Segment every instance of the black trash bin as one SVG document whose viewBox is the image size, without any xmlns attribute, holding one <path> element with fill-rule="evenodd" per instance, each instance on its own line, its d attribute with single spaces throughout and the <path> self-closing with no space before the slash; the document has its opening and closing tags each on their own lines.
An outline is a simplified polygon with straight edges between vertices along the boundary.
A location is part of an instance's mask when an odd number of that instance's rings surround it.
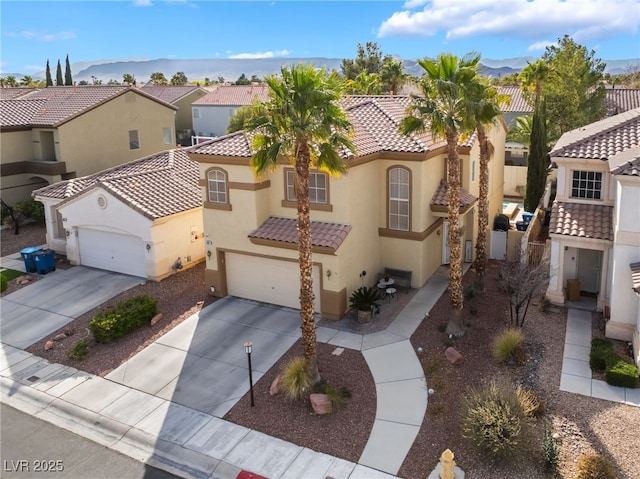
<svg viewBox="0 0 640 479">
<path fill-rule="evenodd" d="M 35 264 L 36 270 L 38 274 L 45 274 L 55 270 L 55 251 L 51 250 L 42 250 L 34 253 L 33 257 Z"/>
<path fill-rule="evenodd" d="M 43 249 L 39 246 L 34 246 L 30 247 L 26 247 L 19 251 L 24 261 L 26 273 L 31 273 L 36 272 L 36 266 L 34 258 L 35 253 Z"/>
</svg>

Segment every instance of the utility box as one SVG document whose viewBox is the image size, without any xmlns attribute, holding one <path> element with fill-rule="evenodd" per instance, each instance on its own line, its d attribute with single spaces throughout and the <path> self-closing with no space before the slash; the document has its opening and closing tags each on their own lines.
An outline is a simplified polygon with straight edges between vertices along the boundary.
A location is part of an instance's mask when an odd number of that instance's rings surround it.
<svg viewBox="0 0 640 479">
<path fill-rule="evenodd" d="M 580 283 L 578 279 L 568 279 L 567 284 L 566 293 L 568 301 L 580 301 Z"/>
</svg>

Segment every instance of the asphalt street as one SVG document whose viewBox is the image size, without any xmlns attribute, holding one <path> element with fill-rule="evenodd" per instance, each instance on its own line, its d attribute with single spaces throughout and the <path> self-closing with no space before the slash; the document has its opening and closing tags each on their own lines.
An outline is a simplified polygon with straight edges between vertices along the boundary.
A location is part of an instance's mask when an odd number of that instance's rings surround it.
<svg viewBox="0 0 640 479">
<path fill-rule="evenodd" d="M 75 479 L 170 479 L 179 477 L 152 467 L 72 433 L 26 414 L 4 404 L 0 404 L 0 477 L 20 479 L 40 478 Z"/>
</svg>

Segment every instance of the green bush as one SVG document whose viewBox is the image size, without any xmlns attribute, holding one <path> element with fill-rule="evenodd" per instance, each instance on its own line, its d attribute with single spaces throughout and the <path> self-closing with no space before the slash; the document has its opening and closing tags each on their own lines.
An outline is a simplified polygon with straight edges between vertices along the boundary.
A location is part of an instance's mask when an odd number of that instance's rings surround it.
<svg viewBox="0 0 640 479">
<path fill-rule="evenodd" d="M 463 436 L 470 439 L 482 451 L 493 455 L 500 459 L 522 451 L 527 442 L 530 429 L 513 387 L 506 385 L 501 385 L 495 382 L 484 383 L 477 387 L 472 387 L 464 396 L 462 402 L 462 417 Z"/>
<path fill-rule="evenodd" d="M 28 199 L 30 200 L 21 201 L 14 204 L 11 208 L 15 219 L 20 225 L 23 224 L 25 219 L 28 218 L 39 224 L 44 224 L 45 220 L 44 204 L 33 199 Z M 3 206 L 2 211 L 2 223 L 12 227 L 16 226 L 9 212 L 9 209 Z"/>
<path fill-rule="evenodd" d="M 557 441 L 554 439 L 553 434 L 549 426 L 545 426 L 543 441 L 542 447 L 545 461 L 545 465 L 546 469 L 554 473 L 557 471 L 559 463 L 559 449 Z"/>
<path fill-rule="evenodd" d="M 3 274 L 0 273 L 0 292 L 4 292 L 7 289 L 8 285 L 8 281 L 7 277 Z"/>
<path fill-rule="evenodd" d="M 577 479 L 615 479 L 616 475 L 615 467 L 603 456 L 598 454 L 589 454 L 587 455 L 583 455 L 578 459 L 577 468 L 578 468 Z"/>
<path fill-rule="evenodd" d="M 79 361 L 83 360 L 87 355 L 89 351 L 89 347 L 88 343 L 84 340 L 79 340 L 68 352 L 68 357 Z"/>
<path fill-rule="evenodd" d="M 605 374 L 605 379 L 607 383 L 614 386 L 630 388 L 638 388 L 638 380 L 639 372 L 636 365 L 619 358 L 616 358 L 616 362 L 607 363 L 607 368 Z"/>
<path fill-rule="evenodd" d="M 492 345 L 492 349 L 494 357 L 498 362 L 505 363 L 515 360 L 522 353 L 523 347 L 523 336 L 522 331 L 518 328 L 509 328 L 498 335 L 494 340 Z"/>
<path fill-rule="evenodd" d="M 118 304 L 111 310 L 97 314 L 89 323 L 90 330 L 97 342 L 107 343 L 125 335 L 132 331 L 150 323 L 151 319 L 157 314 L 157 301 L 153 298 L 149 296 L 138 296 Z"/>
<path fill-rule="evenodd" d="M 309 372 L 307 361 L 304 357 L 294 357 L 286 363 L 282 371 L 282 381 L 281 383 L 283 391 L 288 398 L 294 400 L 300 399 L 309 390 L 312 385 L 312 378 Z"/>
<path fill-rule="evenodd" d="M 590 368 L 597 371 L 603 371 L 607 368 L 607 363 L 615 359 L 615 354 L 611 340 L 605 338 L 595 337 L 591 339 L 591 346 L 589 360 Z"/>
</svg>

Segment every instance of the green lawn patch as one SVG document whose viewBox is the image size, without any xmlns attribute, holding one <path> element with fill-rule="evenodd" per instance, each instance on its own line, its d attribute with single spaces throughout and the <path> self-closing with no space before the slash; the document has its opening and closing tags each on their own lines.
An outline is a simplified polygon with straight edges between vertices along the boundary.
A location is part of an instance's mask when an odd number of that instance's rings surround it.
<svg viewBox="0 0 640 479">
<path fill-rule="evenodd" d="M 25 273 L 23 272 L 11 269 L 2 269 L 0 272 L 1 273 L 6 277 L 8 281 L 10 281 L 18 277 L 25 275 Z"/>
</svg>

